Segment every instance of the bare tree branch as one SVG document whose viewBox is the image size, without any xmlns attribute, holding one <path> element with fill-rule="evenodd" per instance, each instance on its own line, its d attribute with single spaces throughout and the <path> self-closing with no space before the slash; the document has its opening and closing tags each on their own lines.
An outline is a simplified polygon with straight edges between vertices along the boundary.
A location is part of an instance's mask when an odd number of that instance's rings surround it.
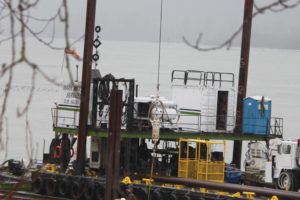
<svg viewBox="0 0 300 200">
<path fill-rule="evenodd" d="M 35 88 L 35 84 L 36 72 L 36 68 L 32 68 L 33 71 L 32 76 L 32 80 L 31 87 L 28 98 L 27 99 L 25 107 L 24 107 L 21 112 L 19 108 L 17 110 L 17 116 L 20 117 L 24 115 L 26 113 L 28 113 L 29 107 L 31 103 Z"/>
<path fill-rule="evenodd" d="M 5 160 L 6 160 L 8 156 L 8 147 L 9 135 L 9 131 L 8 120 L 5 116 L 5 122 L 6 132 L 5 130 L 6 135 L 5 148 L 4 152 L 5 151 L 4 161 Z"/>
<path fill-rule="evenodd" d="M 66 48 L 70 48 L 70 43 L 68 29 L 69 29 L 67 0 L 62 0 L 57 10 L 52 17 L 46 18 L 39 18 L 31 15 L 30 12 L 41 0 L 20 0 L 16 1 L 6 0 L 0 0 L 0 22 L 9 23 L 10 25 L 10 36 L 0 40 L 0 44 L 4 42 L 11 42 L 11 59 L 10 63 L 1 65 L 0 74 L 0 78 L 7 78 L 3 94 L 1 97 L 2 103 L 0 111 L 0 151 L 4 145 L 2 136 L 8 99 L 12 86 L 14 70 L 19 64 L 24 64 L 32 70 L 31 79 L 31 85 L 27 100 L 25 100 L 25 105 L 22 109 L 18 108 L 17 113 L 18 117 L 26 116 L 26 147 L 28 155 L 31 159 L 33 155 L 32 138 L 32 133 L 29 122 L 28 117 L 29 110 L 35 89 L 35 81 L 38 74 L 45 78 L 48 81 L 56 85 L 61 85 L 56 80 L 50 77 L 32 60 L 27 57 L 26 34 L 28 33 L 48 48 L 56 50 L 63 50 Z M 54 46 L 53 44 L 56 33 L 56 23 L 58 22 L 64 24 L 64 34 L 65 44 L 60 47 Z M 51 37 L 48 42 L 39 36 L 48 29 L 51 29 Z M 31 26 L 31 20 L 41 24 L 41 28 L 38 30 L 33 30 Z M 70 63 L 66 55 L 68 73 L 71 80 L 73 80 L 69 65 Z M 20 41 L 20 47 L 16 45 L 16 41 Z M 7 148 L 8 143 L 4 144 Z"/>
<path fill-rule="evenodd" d="M 64 16 L 65 17 L 60 19 L 65 22 L 65 30 L 64 28 L 65 32 L 64 34 L 65 38 L 65 43 L 66 49 L 69 49 L 70 47 L 69 34 L 68 30 L 69 32 L 69 25 L 68 20 L 69 16 L 67 6 L 67 0 L 63 0 Z M 66 53 L 66 68 L 68 72 L 71 83 L 73 83 L 73 78 L 70 68 L 70 64 L 69 57 Z"/>
<path fill-rule="evenodd" d="M 267 11 L 275 12 L 279 12 L 283 11 L 287 9 L 291 9 L 296 7 L 300 4 L 300 0 L 277 0 L 277 1 L 261 7 L 257 6 L 257 4 L 254 4 L 254 8 L 257 10 L 252 14 L 252 19 L 259 15 L 264 13 Z M 230 48 L 234 39 L 241 33 L 243 26 L 242 24 L 226 41 L 217 46 L 213 47 L 201 47 L 200 43 L 202 38 L 202 33 L 199 34 L 199 36 L 195 42 L 196 43 L 191 42 L 184 37 L 182 38 L 184 42 L 185 43 L 189 46 L 197 50 L 202 51 L 208 51 L 217 50 L 225 47 L 228 49 Z"/>
<path fill-rule="evenodd" d="M 26 114 L 26 138 L 25 136 L 26 140 L 26 148 L 27 154 L 29 158 L 30 161 L 33 157 L 34 149 L 32 145 L 32 131 L 30 127 L 29 119 L 28 118 L 28 114 Z"/>
</svg>

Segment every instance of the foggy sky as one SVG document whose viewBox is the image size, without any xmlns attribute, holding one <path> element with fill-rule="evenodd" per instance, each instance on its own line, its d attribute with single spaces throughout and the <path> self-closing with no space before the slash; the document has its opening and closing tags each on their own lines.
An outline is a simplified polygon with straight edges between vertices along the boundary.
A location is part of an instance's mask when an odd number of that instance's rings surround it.
<svg viewBox="0 0 300 200">
<path fill-rule="evenodd" d="M 202 43 L 208 45 L 216 45 L 222 42 L 231 36 L 238 28 L 242 24 L 244 0 L 164 0 L 163 15 L 162 40 L 165 42 L 182 42 L 183 36 L 194 42 L 199 33 L 203 33 Z M 159 32 L 160 0 L 97 0 L 97 10 L 96 25 L 102 26 L 101 38 L 105 40 L 148 41 L 157 43 Z M 257 17 L 253 20 L 252 31 L 252 45 L 257 47 L 278 48 L 287 48 L 300 49 L 300 6 L 297 8 L 278 13 L 267 12 Z M 86 1 L 78 0 L 70 0 L 68 2 L 70 9 L 70 36 L 75 39 L 84 34 L 85 24 Z M 59 4 L 60 0 L 53 0 L 49 1 L 43 1 L 36 8 L 32 14 L 38 17 L 44 17 L 49 16 L 54 13 Z M 257 4 L 262 5 L 273 1 L 269 0 L 259 0 Z M 57 35 L 62 37 L 62 27 L 57 26 Z M 240 36 L 234 41 L 234 45 L 240 45 Z M 45 35 L 52 33 L 49 30 Z"/>
</svg>

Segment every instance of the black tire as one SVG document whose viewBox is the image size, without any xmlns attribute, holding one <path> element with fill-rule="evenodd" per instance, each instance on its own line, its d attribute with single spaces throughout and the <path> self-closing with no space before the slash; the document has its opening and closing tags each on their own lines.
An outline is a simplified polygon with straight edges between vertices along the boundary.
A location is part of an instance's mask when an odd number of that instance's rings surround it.
<svg viewBox="0 0 300 200">
<path fill-rule="evenodd" d="M 172 192 L 169 197 L 169 200 L 177 200 L 178 199 L 176 193 Z"/>
<path fill-rule="evenodd" d="M 162 194 L 159 189 L 155 189 L 152 193 L 151 198 L 151 200 L 163 200 L 163 198 Z"/>
<path fill-rule="evenodd" d="M 100 200 L 104 200 L 105 196 L 105 190 L 104 186 L 99 183 L 96 182 L 95 185 L 95 199 Z"/>
<path fill-rule="evenodd" d="M 180 199 L 184 200 L 191 200 L 191 199 L 187 194 Z"/>
<path fill-rule="evenodd" d="M 92 180 L 88 182 L 85 184 L 84 194 L 84 198 L 87 200 L 91 200 L 94 199 L 95 193 L 95 184 Z"/>
<path fill-rule="evenodd" d="M 80 199 L 83 195 L 83 190 L 82 186 L 79 181 L 74 180 L 74 181 L 71 182 L 70 195 L 72 199 Z"/>
<path fill-rule="evenodd" d="M 51 178 L 47 180 L 46 183 L 46 194 L 50 196 L 55 196 L 57 193 L 57 183 L 55 179 Z"/>
<path fill-rule="evenodd" d="M 298 187 L 296 178 L 292 171 L 285 171 L 281 172 L 276 182 L 276 186 L 278 189 L 290 191 L 298 191 Z"/>
<path fill-rule="evenodd" d="M 136 196 L 132 193 L 129 193 L 126 199 L 129 200 L 137 200 Z"/>
<path fill-rule="evenodd" d="M 296 193 L 299 189 L 299 178 L 298 180 L 295 172 L 291 172 L 292 174 L 293 184 L 294 188 L 293 186 L 293 191 L 296 191 Z"/>
<path fill-rule="evenodd" d="M 133 188 L 133 194 L 135 195 L 136 199 L 147 199 L 148 195 L 148 193 L 146 189 L 141 187 L 136 187 L 138 188 Z"/>
<path fill-rule="evenodd" d="M 32 185 L 32 189 L 34 193 L 43 194 L 44 194 L 45 190 L 45 182 L 42 177 L 38 177 L 33 181 Z"/>
<path fill-rule="evenodd" d="M 60 180 L 59 180 L 57 189 L 59 196 L 66 197 L 69 195 L 70 191 L 70 181 L 67 179 L 62 179 Z"/>
</svg>

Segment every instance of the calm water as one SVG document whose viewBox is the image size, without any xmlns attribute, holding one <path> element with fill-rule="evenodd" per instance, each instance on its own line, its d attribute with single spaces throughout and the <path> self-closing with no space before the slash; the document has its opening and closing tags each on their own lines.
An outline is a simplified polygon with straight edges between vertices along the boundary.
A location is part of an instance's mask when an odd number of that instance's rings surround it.
<svg viewBox="0 0 300 200">
<path fill-rule="evenodd" d="M 6 115 L 7 119 L 3 136 L 6 141 L 6 131 L 8 134 L 7 157 L 16 159 L 27 158 L 30 153 L 27 151 L 26 144 L 33 150 L 31 154 L 35 158 L 42 159 L 43 141 L 45 141 L 47 153 L 50 141 L 53 136 L 52 127 L 51 108 L 60 96 L 59 88 L 38 75 L 36 82 L 35 93 L 30 106 L 28 117 L 30 124 L 30 131 L 26 131 L 25 116 L 21 118 L 16 117 L 17 109 L 23 109 L 31 87 L 31 69 L 25 65 L 19 65 L 14 70 L 14 81 L 8 104 Z M 300 138 L 300 125 L 298 121 L 300 114 L 300 69 L 300 51 L 292 50 L 266 49 L 251 49 L 247 95 L 263 95 L 273 99 L 272 116 L 284 117 L 284 139 L 290 139 Z M 118 78 L 134 78 L 139 86 L 139 96 L 155 94 L 157 75 L 157 53 L 158 45 L 153 43 L 108 41 L 104 41 L 100 49 L 100 58 L 98 67 L 103 75 L 111 73 Z M 240 48 L 207 52 L 199 52 L 179 43 L 162 44 L 160 80 L 161 89 L 160 96 L 171 97 L 170 81 L 172 69 L 179 69 L 184 70 L 188 69 L 227 72 L 232 72 L 236 74 L 236 81 L 238 76 Z M 63 60 L 63 50 L 57 51 L 46 49 L 41 45 L 31 41 L 28 45 L 28 54 L 31 59 L 36 62 L 47 75 L 58 80 L 64 79 L 66 70 L 62 68 Z M 0 44 L 0 60 L 1 64 L 10 60 L 10 53 L 6 44 Z M 228 147 L 227 161 L 231 161 L 231 142 Z M 0 80 L 0 89 L 3 93 L 5 77 Z M 82 43 L 77 43 L 76 47 L 82 54 Z M 72 60 L 72 67 L 77 64 L 81 67 L 83 63 Z M 0 162 L 5 156 L 5 151 L 1 150 L 0 155 Z M 30 136 L 30 140 L 26 143 L 26 133 Z"/>
</svg>

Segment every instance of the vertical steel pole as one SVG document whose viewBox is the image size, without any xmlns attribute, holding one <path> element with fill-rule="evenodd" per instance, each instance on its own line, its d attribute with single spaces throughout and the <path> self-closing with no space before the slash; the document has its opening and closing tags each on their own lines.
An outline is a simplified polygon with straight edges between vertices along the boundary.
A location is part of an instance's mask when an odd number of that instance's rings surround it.
<svg viewBox="0 0 300 200">
<path fill-rule="evenodd" d="M 117 90 L 116 93 L 116 100 L 115 98 L 116 104 L 115 113 L 116 117 L 116 121 L 111 123 L 112 126 L 114 126 L 114 132 L 113 134 L 115 135 L 114 153 L 114 162 L 113 181 L 113 192 L 112 196 L 114 200 L 115 199 L 118 197 L 119 192 L 119 181 L 120 161 L 120 136 L 121 128 L 122 108 L 122 90 Z"/>
<path fill-rule="evenodd" d="M 252 20 L 253 4 L 253 0 L 245 0 L 244 9 L 243 29 L 242 36 L 241 52 L 240 61 L 239 79 L 238 88 L 237 104 L 236 115 L 236 122 L 235 133 L 240 134 L 242 134 L 243 114 L 243 100 L 246 96 L 248 73 L 249 54 L 250 50 L 251 30 Z M 241 166 L 242 141 L 236 140 L 235 142 L 234 140 L 233 155 L 233 163 L 236 164 L 236 167 L 240 168 Z"/>
<path fill-rule="evenodd" d="M 76 159 L 77 163 L 76 170 L 76 174 L 79 175 L 83 174 L 84 170 L 84 165 L 86 149 L 87 125 L 88 121 L 89 103 L 90 90 L 91 80 L 91 70 L 92 60 L 94 29 L 95 22 L 96 4 L 96 0 L 88 0 L 87 3 L 86 19 L 85 38 L 84 52 L 83 61 L 82 75 L 81 84 L 81 98 L 80 107 L 79 126 L 77 154 L 77 158 Z"/>
<path fill-rule="evenodd" d="M 111 90 L 110 101 L 109 124 L 108 141 L 108 155 L 106 167 L 106 186 L 105 199 L 107 200 L 116 199 L 118 195 L 119 181 L 119 171 L 120 149 L 120 135 L 121 127 L 122 105 L 122 90 Z"/>
</svg>

